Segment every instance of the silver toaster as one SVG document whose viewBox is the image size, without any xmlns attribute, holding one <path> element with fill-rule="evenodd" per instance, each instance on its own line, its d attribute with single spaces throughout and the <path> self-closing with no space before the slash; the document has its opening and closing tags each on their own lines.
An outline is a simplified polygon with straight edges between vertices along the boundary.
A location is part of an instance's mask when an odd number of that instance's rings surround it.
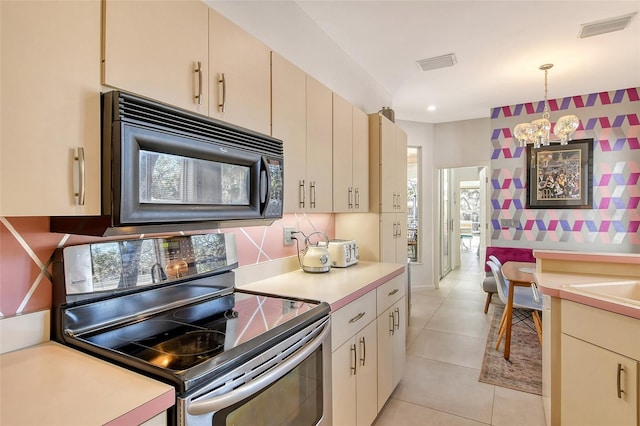
<svg viewBox="0 0 640 426">
<path fill-rule="evenodd" d="M 332 267 L 347 267 L 356 264 L 359 258 L 357 242 L 354 240 L 347 240 L 335 239 L 329 241 L 328 248 Z"/>
</svg>

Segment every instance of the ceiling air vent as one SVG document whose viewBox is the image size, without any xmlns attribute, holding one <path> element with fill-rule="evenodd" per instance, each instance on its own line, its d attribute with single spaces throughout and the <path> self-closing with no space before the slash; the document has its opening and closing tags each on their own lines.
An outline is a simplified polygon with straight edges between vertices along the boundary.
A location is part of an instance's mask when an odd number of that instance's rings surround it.
<svg viewBox="0 0 640 426">
<path fill-rule="evenodd" d="M 626 28 L 637 12 L 604 20 L 584 24 L 583 23 L 579 34 L 579 38 L 584 38 L 603 34 L 622 30 Z"/>
<path fill-rule="evenodd" d="M 454 53 L 445 55 L 429 58 L 416 61 L 417 64 L 420 70 L 425 71 L 441 68 L 448 67 L 455 65 L 457 61 Z"/>
</svg>

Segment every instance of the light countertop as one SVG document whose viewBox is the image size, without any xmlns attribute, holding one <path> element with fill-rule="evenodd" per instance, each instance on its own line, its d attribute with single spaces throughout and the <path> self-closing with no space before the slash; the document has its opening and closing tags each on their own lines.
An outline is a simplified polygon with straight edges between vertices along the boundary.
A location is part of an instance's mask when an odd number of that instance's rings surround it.
<svg viewBox="0 0 640 426">
<path fill-rule="evenodd" d="M 614 283 L 634 281 L 640 280 L 638 273 L 640 262 L 640 255 L 636 254 L 601 253 L 588 253 L 557 251 L 548 251 L 536 250 L 534 254 L 538 260 L 537 269 L 535 276 L 536 282 L 542 293 L 551 296 L 569 300 L 612 312 L 640 319 L 640 305 L 625 302 L 582 292 L 569 286 L 579 284 Z M 569 272 L 564 272 L 555 270 L 545 271 L 544 261 L 548 260 L 566 264 Z M 618 268 L 622 264 L 631 275 L 620 275 L 606 274 L 613 268 Z M 597 272 L 584 266 L 585 273 L 580 273 L 581 266 L 589 264 L 597 265 Z M 569 262 L 577 266 L 569 267 Z"/>
<path fill-rule="evenodd" d="M 406 265 L 391 263 L 367 262 L 360 261 L 355 265 L 344 268 L 333 268 L 327 273 L 309 273 L 298 270 L 266 279 L 248 283 L 237 287 L 241 289 L 274 294 L 282 296 L 324 301 L 330 304 L 332 312 L 337 310 L 363 295 L 376 288 L 383 283 L 405 272 Z"/>
<path fill-rule="evenodd" d="M 173 386 L 162 383 L 51 341 L 0 355 L 0 384 L 1 394 L 0 425 L 129 425 L 143 423 L 170 408 L 175 402 L 175 391 Z"/>
</svg>

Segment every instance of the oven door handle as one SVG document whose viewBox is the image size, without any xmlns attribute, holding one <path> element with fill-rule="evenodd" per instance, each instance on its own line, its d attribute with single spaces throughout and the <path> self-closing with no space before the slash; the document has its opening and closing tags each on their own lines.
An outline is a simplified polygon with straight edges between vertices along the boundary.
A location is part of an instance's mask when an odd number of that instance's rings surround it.
<svg viewBox="0 0 640 426">
<path fill-rule="evenodd" d="M 269 386 L 284 376 L 322 345 L 330 331 L 330 322 L 326 321 L 324 329 L 311 341 L 303 348 L 267 373 L 230 392 L 201 401 L 193 402 L 187 406 L 187 411 L 192 415 L 201 415 L 216 412 L 237 403 Z"/>
</svg>

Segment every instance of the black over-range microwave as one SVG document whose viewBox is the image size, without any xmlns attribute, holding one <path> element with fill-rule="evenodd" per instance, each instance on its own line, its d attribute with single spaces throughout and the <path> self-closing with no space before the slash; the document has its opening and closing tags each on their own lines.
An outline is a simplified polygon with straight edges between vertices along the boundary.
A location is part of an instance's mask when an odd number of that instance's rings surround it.
<svg viewBox="0 0 640 426">
<path fill-rule="evenodd" d="M 51 217 L 51 232 L 58 232 L 102 236 L 209 229 L 234 226 L 266 225 L 283 216 L 283 144 L 281 140 L 182 109 L 120 91 L 102 93 L 102 216 Z"/>
</svg>

